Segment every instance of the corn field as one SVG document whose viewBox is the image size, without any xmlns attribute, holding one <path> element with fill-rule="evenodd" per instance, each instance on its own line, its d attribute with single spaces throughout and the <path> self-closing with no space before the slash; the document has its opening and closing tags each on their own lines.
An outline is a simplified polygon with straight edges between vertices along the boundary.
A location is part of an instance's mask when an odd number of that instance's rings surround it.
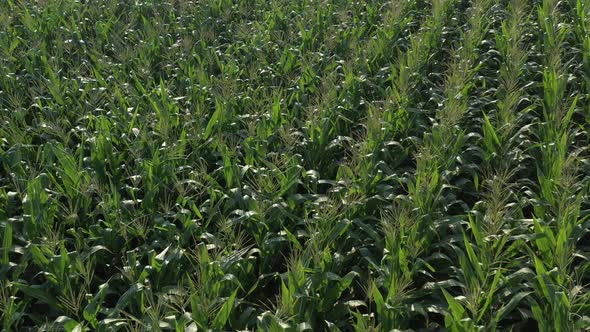
<svg viewBox="0 0 590 332">
<path fill-rule="evenodd" d="M 590 331 L 590 0 L 190 0 L 1 0 L 0 15 L 0 331 L 545 331 Z"/>
</svg>

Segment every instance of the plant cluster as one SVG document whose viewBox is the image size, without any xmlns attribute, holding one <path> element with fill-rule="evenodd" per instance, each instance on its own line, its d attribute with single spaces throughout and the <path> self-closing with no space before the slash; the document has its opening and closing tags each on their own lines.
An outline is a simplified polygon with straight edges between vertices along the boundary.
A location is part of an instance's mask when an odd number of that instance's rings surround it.
<svg viewBox="0 0 590 332">
<path fill-rule="evenodd" d="M 487 331 L 506 330 L 575 331 L 590 329 L 589 163 L 590 97 L 590 0 L 402 0 L 398 1 L 300 0 L 136 0 L 0 0 L 0 330 L 5 331 L 376 331 L 409 330 Z"/>
</svg>

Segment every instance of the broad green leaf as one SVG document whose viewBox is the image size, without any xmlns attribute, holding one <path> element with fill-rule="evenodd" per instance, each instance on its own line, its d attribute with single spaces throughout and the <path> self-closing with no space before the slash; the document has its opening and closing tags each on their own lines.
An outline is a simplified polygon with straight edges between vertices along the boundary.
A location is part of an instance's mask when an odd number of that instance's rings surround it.
<svg viewBox="0 0 590 332">
<path fill-rule="evenodd" d="M 223 329 L 227 322 L 232 312 L 234 303 L 238 290 L 236 289 L 228 299 L 229 300 L 225 301 L 218 313 L 216 315 L 212 324 L 212 328 L 219 330 Z"/>
<path fill-rule="evenodd" d="M 55 296 L 44 290 L 39 286 L 30 286 L 20 282 L 13 282 L 12 285 L 27 295 L 40 301 L 43 303 L 48 305 L 53 308 L 57 308 L 57 301 Z"/>
<path fill-rule="evenodd" d="M 465 310 L 461 304 L 453 297 L 446 291 L 443 289 L 442 291 L 451 311 L 451 313 L 455 320 L 458 321 L 462 319 L 464 315 L 465 311 Z"/>
</svg>

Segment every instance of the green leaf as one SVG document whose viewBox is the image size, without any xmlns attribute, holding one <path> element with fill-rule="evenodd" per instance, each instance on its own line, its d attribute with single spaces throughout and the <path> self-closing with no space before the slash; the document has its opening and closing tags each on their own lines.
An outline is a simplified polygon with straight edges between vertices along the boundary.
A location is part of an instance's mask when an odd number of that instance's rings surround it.
<svg viewBox="0 0 590 332">
<path fill-rule="evenodd" d="M 497 151 L 497 147 L 501 147 L 501 143 L 497 135 L 495 130 L 486 114 L 482 113 L 484 120 L 483 128 L 484 136 L 484 144 L 488 152 L 492 153 Z"/>
<path fill-rule="evenodd" d="M 90 323 L 93 328 L 96 328 L 98 324 L 97 316 L 100 310 L 103 301 L 106 295 L 109 288 L 108 280 L 107 282 L 99 286 L 99 291 L 92 298 L 89 302 L 84 309 L 83 314 L 84 318 Z"/>
<path fill-rule="evenodd" d="M 42 250 L 45 250 L 45 248 L 37 246 L 38 245 L 32 245 L 29 250 L 30 253 L 34 263 L 40 268 L 43 269 L 47 269 L 51 265 L 51 261 L 50 261 Z"/>
<path fill-rule="evenodd" d="M 191 209 L 199 219 L 203 219 L 203 217 L 200 211 L 196 205 L 197 204 L 191 203 Z"/>
<path fill-rule="evenodd" d="M 531 305 L 531 309 L 534 317 L 538 325 L 539 329 L 539 331 L 548 331 L 548 328 L 546 320 L 547 317 L 544 314 L 541 308 L 537 302 L 533 300 L 533 304 Z"/>
<path fill-rule="evenodd" d="M 81 331 L 81 327 L 80 323 L 69 317 L 65 316 L 59 316 L 54 322 L 60 325 L 68 332 L 70 332 Z"/>
<path fill-rule="evenodd" d="M 445 290 L 443 289 L 442 291 L 445 298 L 446 299 L 452 314 L 453 318 L 457 321 L 461 320 L 464 316 L 465 310 L 459 302 Z"/>
<path fill-rule="evenodd" d="M 18 282 L 14 282 L 11 284 L 27 295 L 40 301 L 48 305 L 52 308 L 56 308 L 57 306 L 56 297 L 49 293 L 41 289 L 41 286 L 31 286 Z"/>
<path fill-rule="evenodd" d="M 500 308 L 496 314 L 496 318 L 495 319 L 499 322 L 507 316 L 520 302 L 530 294 L 533 292 L 520 292 L 515 295 L 513 295 L 508 303 Z"/>
<path fill-rule="evenodd" d="M 238 290 L 237 288 L 223 305 L 219 311 L 214 319 L 212 326 L 215 329 L 219 330 L 224 328 L 226 324 L 233 309 L 233 306 Z"/>
<path fill-rule="evenodd" d="M 335 287 L 328 286 L 326 296 L 322 299 L 323 309 L 328 311 L 340 297 L 343 292 L 348 288 L 356 276 L 358 276 L 358 273 L 351 271 L 339 280 L 337 282 Z"/>
<path fill-rule="evenodd" d="M 463 237 L 466 250 L 471 264 L 470 264 L 475 270 L 477 274 L 478 275 L 474 277 L 480 278 L 478 279 L 482 282 L 485 278 L 485 274 L 480 264 L 480 261 L 475 253 L 471 244 L 467 238 L 466 234 L 463 231 Z"/>
<path fill-rule="evenodd" d="M 556 240 L 554 235 L 552 231 L 549 227 L 541 225 L 536 217 L 533 216 L 534 228 L 536 236 L 535 238 L 535 242 L 540 251 L 545 255 L 551 255 L 556 245 Z"/>
<path fill-rule="evenodd" d="M 130 286 L 128 290 L 121 296 L 117 302 L 116 307 L 115 305 L 116 310 L 110 311 L 109 318 L 115 317 L 119 312 L 123 311 L 132 303 L 134 298 L 136 294 L 140 293 L 144 289 L 144 285 L 137 283 Z"/>
<path fill-rule="evenodd" d="M 12 223 L 11 223 L 7 221 L 5 224 L 5 229 L 4 229 L 2 245 L 3 247 L 2 264 L 8 264 L 9 262 L 9 253 L 11 246 L 12 248 L 13 234 L 13 230 Z"/>
<path fill-rule="evenodd" d="M 489 291 L 486 295 L 486 301 L 483 306 L 480 310 L 480 312 L 477 318 L 477 322 L 481 321 L 481 320 L 489 307 L 492 301 L 497 290 L 497 285 L 499 281 L 502 274 L 500 270 L 498 270 L 495 274 L 494 278 L 490 287 L 489 286 Z"/>
<path fill-rule="evenodd" d="M 293 244 L 297 250 L 302 250 L 303 248 L 294 234 L 291 233 L 287 228 L 283 228 L 284 231 L 289 242 Z"/>
<path fill-rule="evenodd" d="M 216 100 L 215 105 L 216 105 L 215 110 L 210 119 L 206 128 L 204 135 L 204 139 L 207 140 L 211 135 L 214 127 L 221 118 L 224 111 L 224 109 L 221 103 L 221 102 Z"/>
<path fill-rule="evenodd" d="M 69 265 L 69 258 L 67 250 L 62 242 L 62 244 L 60 249 L 59 262 L 59 267 L 60 277 L 65 277 L 66 272 L 67 268 Z"/>
<path fill-rule="evenodd" d="M 383 319 L 385 317 L 386 309 L 384 300 L 382 295 L 377 286 L 373 284 L 373 288 L 371 293 L 373 294 L 373 300 L 375 301 L 377 312 L 380 316 L 383 316 L 379 319 Z"/>
</svg>

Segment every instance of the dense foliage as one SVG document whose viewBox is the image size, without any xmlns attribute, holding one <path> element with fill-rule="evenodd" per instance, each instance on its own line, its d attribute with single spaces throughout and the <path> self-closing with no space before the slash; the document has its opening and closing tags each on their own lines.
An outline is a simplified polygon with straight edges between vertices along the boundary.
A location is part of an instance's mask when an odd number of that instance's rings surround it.
<svg viewBox="0 0 590 332">
<path fill-rule="evenodd" d="M 4 0 L 0 2 L 0 310 L 2 331 L 160 331 L 245 330 L 274 331 L 505 330 L 573 331 L 590 329 L 589 213 L 590 41 L 590 0 L 405 0 L 401 1 L 271 0 L 124 1 L 120 0 Z"/>
</svg>

